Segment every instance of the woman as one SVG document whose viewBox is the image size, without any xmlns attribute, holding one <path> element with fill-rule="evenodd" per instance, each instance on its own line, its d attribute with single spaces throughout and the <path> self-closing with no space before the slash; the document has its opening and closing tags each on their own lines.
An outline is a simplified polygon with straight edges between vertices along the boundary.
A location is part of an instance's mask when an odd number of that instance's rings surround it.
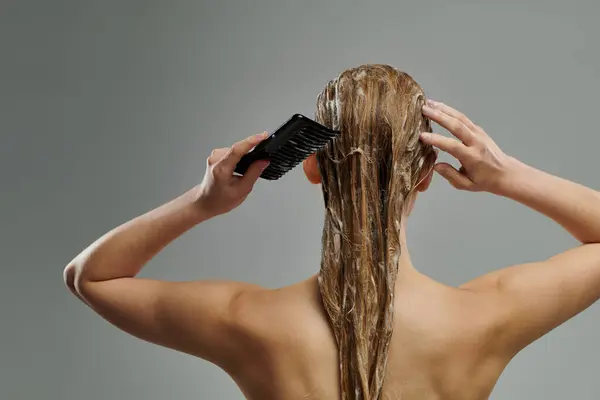
<svg viewBox="0 0 600 400">
<path fill-rule="evenodd" d="M 303 165 L 309 181 L 321 185 L 326 208 L 320 273 L 294 285 L 273 291 L 245 283 L 220 281 L 169 282 L 135 278 L 144 265 L 169 243 L 199 223 L 232 210 L 243 202 L 267 164 L 255 163 L 243 178 L 232 174 L 239 159 L 267 135 L 252 136 L 226 149 L 214 150 L 207 161 L 207 172 L 201 184 L 179 197 L 108 232 L 75 258 L 64 270 L 65 281 L 72 292 L 103 317 L 121 329 L 144 340 L 205 359 L 226 371 L 249 399 L 487 399 L 504 368 L 520 350 L 593 304 L 600 296 L 600 193 L 535 169 L 503 153 L 485 131 L 452 107 L 425 99 L 423 91 L 410 76 L 386 65 L 366 65 L 347 70 L 328 84 L 318 98 L 316 118 L 323 124 L 342 130 L 339 138 L 325 149 L 307 159 Z M 459 190 L 484 191 L 513 199 L 548 216 L 569 231 L 582 245 L 543 261 L 512 266 L 477 278 L 457 288 L 445 286 L 418 272 L 412 265 L 406 243 L 406 222 L 419 192 L 427 190 L 434 170 Z M 436 147 L 459 160 L 461 169 L 436 161 Z M 455 139 L 431 133 L 430 119 L 448 130 Z"/>
</svg>

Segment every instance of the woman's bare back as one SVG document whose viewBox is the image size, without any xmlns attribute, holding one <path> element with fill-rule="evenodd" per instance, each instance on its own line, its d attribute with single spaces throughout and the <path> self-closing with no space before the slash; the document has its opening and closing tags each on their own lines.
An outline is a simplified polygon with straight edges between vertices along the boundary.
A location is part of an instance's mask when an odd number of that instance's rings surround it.
<svg viewBox="0 0 600 400">
<path fill-rule="evenodd" d="M 495 354 L 493 343 L 499 321 L 494 317 L 493 300 L 489 295 L 442 285 L 414 271 L 397 285 L 395 301 L 395 325 L 390 350 L 382 399 L 389 400 L 469 399 L 486 400 L 509 359 Z M 240 358 L 239 369 L 229 371 L 248 399 L 340 399 L 337 348 L 322 305 L 316 277 L 282 289 L 251 292 L 246 295 L 243 306 L 239 309 L 241 340 L 247 341 L 248 352 Z"/>
</svg>

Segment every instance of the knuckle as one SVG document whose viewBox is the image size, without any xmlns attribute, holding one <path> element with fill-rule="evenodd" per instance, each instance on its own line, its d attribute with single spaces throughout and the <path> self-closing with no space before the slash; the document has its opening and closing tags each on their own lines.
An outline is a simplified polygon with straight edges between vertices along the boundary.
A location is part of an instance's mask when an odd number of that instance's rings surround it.
<svg viewBox="0 0 600 400">
<path fill-rule="evenodd" d="M 463 157 L 464 160 L 465 158 L 465 161 L 473 162 L 475 160 L 479 158 L 477 153 L 477 149 L 476 149 L 472 147 L 467 147 L 464 152 Z"/>
<path fill-rule="evenodd" d="M 209 168 L 208 173 L 208 174 L 212 179 L 216 179 L 217 178 L 217 174 L 214 168 Z"/>
<path fill-rule="evenodd" d="M 459 128 L 460 124 L 461 124 L 460 121 L 459 121 L 455 119 L 450 119 L 447 126 L 448 130 L 452 133 L 456 133 Z"/>
<path fill-rule="evenodd" d="M 468 125 L 470 121 L 469 120 L 464 114 L 459 112 L 457 117 L 463 124 Z"/>
<path fill-rule="evenodd" d="M 436 108 L 430 108 L 428 112 L 429 116 L 427 117 L 430 119 L 435 120 L 439 119 L 440 113 Z"/>
<path fill-rule="evenodd" d="M 465 124 L 461 121 L 457 121 L 455 124 L 455 132 L 459 134 L 460 135 L 465 135 L 467 132 L 467 128 Z"/>
<path fill-rule="evenodd" d="M 209 168 L 206 173 L 206 176 L 212 181 L 216 181 L 217 179 L 217 177 L 213 168 Z"/>
<path fill-rule="evenodd" d="M 460 183 L 454 179 L 449 179 L 449 181 L 450 185 L 456 189 L 462 189 L 462 187 Z"/>
<path fill-rule="evenodd" d="M 213 176 L 217 177 L 221 177 L 224 173 L 224 168 L 222 164 L 218 163 L 212 168 L 212 172 Z"/>
<path fill-rule="evenodd" d="M 239 148 L 240 147 L 239 144 L 236 144 L 232 145 L 227 154 L 229 156 L 233 156 L 238 155 L 240 151 Z"/>
<path fill-rule="evenodd" d="M 475 125 L 474 128 L 475 130 L 481 137 L 486 138 L 488 137 L 488 135 L 483 127 L 479 126 L 480 125 Z"/>
<path fill-rule="evenodd" d="M 461 143 L 458 141 L 454 139 L 448 138 L 447 140 L 448 146 L 447 144 L 448 149 L 452 151 L 457 152 L 461 149 Z"/>
<path fill-rule="evenodd" d="M 488 147 L 482 144 L 477 147 L 477 159 L 481 161 L 481 160 L 485 160 L 489 155 L 490 151 Z"/>
<path fill-rule="evenodd" d="M 207 157 L 207 164 L 210 166 L 215 164 L 216 160 L 216 150 L 213 150 L 210 155 L 211 156 Z"/>
<path fill-rule="evenodd" d="M 427 144 L 435 145 L 436 144 L 439 142 L 437 135 L 434 133 L 426 133 L 428 134 L 424 135 L 424 142 Z"/>
<path fill-rule="evenodd" d="M 212 150 L 212 151 L 210 155 L 207 159 L 209 163 L 209 165 L 212 165 L 220 161 L 227 152 L 228 148 L 219 148 Z"/>
</svg>

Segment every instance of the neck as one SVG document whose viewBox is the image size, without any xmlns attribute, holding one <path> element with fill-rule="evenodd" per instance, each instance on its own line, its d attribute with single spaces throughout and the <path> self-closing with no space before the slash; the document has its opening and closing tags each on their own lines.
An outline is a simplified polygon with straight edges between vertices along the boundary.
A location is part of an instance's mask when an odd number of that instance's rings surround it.
<svg viewBox="0 0 600 400">
<path fill-rule="evenodd" d="M 401 249 L 401 253 L 398 264 L 398 276 L 400 277 L 417 273 L 417 271 L 414 267 L 411 260 L 410 255 L 407 244 L 406 234 L 406 230 L 404 222 L 407 218 L 404 218 L 402 224 L 400 239 Z"/>
</svg>

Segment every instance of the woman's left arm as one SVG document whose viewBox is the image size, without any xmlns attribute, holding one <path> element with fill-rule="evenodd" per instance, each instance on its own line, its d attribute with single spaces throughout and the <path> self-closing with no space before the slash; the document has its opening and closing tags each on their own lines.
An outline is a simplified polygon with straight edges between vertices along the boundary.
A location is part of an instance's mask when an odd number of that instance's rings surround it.
<svg viewBox="0 0 600 400">
<path fill-rule="evenodd" d="M 234 357 L 235 327 L 235 302 L 243 292 L 261 289 L 251 284 L 223 281 L 172 282 L 135 278 L 144 265 L 171 242 L 201 222 L 234 209 L 245 200 L 267 164 L 266 162 L 255 162 L 243 177 L 233 175 L 233 171 L 240 158 L 265 138 L 266 134 L 253 136 L 235 144 L 230 148 L 214 150 L 208 159 L 206 174 L 201 184 L 173 200 L 115 228 L 98 239 L 72 260 L 64 270 L 64 279 L 69 289 L 97 313 L 115 326 L 141 339 L 180 351 L 195 355 L 217 364 L 223 364 L 229 356 Z"/>
</svg>

